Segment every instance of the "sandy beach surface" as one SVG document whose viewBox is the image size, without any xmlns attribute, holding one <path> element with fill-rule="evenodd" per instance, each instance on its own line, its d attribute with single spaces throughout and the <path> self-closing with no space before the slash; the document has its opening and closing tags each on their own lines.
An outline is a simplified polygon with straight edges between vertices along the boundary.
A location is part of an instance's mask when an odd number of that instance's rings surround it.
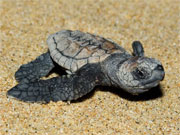
<svg viewBox="0 0 180 135">
<path fill-rule="evenodd" d="M 180 132 L 180 24 L 179 11 L 180 0 L 0 0 L 0 30 L 1 28 L 0 37 L 0 134 L 5 135 L 30 135 L 34 134 L 41 135 L 178 135 Z M 160 86 L 155 88 L 148 92 L 138 96 L 133 96 L 115 88 L 97 87 L 93 92 L 74 103 L 68 104 L 60 101 L 56 103 L 52 102 L 48 104 L 27 103 L 7 98 L 5 93 L 17 83 L 13 75 L 20 66 L 34 59 L 47 50 L 46 40 L 49 35 L 63 29 L 78 30 L 97 34 L 111 39 L 122 46 L 130 52 L 132 52 L 131 43 L 135 40 L 140 40 L 144 46 L 146 56 L 153 57 L 160 60 L 163 64 L 166 74 L 165 78 L 160 84 Z M 53 74 L 50 77 L 57 75 Z"/>
</svg>

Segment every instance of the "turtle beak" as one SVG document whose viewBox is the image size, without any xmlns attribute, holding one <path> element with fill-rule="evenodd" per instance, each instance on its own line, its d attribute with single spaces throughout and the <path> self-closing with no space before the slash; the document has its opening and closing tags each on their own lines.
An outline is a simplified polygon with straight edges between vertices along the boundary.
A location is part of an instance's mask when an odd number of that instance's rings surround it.
<svg viewBox="0 0 180 135">
<path fill-rule="evenodd" d="M 161 81 L 164 79 L 165 75 L 164 69 L 162 65 L 157 65 L 156 69 L 155 67 L 155 72 L 158 72 L 159 76 L 158 74 L 157 79 L 159 79 Z"/>
<path fill-rule="evenodd" d="M 142 84 L 146 86 L 146 87 L 151 86 L 154 84 L 154 86 L 158 84 L 158 83 L 164 79 L 165 75 L 164 68 L 163 69 L 162 65 L 157 65 L 157 66 L 152 72 L 152 73 L 151 77 L 147 80 L 143 81 Z"/>
</svg>

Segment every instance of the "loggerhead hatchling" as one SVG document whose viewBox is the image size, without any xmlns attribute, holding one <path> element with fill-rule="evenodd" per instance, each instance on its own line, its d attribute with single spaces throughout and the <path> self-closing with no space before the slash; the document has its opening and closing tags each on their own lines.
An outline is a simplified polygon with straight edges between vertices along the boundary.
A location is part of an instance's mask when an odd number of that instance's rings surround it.
<svg viewBox="0 0 180 135">
<path fill-rule="evenodd" d="M 95 86 L 99 85 L 106 86 L 113 86 L 124 89 L 126 91 L 132 94 L 137 94 L 145 92 L 159 84 L 159 82 L 163 80 L 165 73 L 162 64 L 157 60 L 153 58 L 149 58 L 144 56 L 144 52 L 142 44 L 138 41 L 132 42 L 133 54 L 129 54 L 126 50 L 114 42 L 108 39 L 103 38 L 103 37 L 88 33 L 84 33 L 80 31 L 63 30 L 49 36 L 47 40 L 49 51 L 43 54 L 38 57 L 33 61 L 27 64 L 22 65 L 19 69 L 15 74 L 15 78 L 20 83 L 14 87 L 7 92 L 7 97 L 12 97 L 19 100 L 27 102 L 38 102 L 47 103 L 51 101 L 68 101 L 75 100 L 79 98 L 93 90 Z M 45 80 L 39 79 L 45 76 L 55 67 L 54 62 L 61 66 L 67 71 L 68 75 L 66 75 Z"/>
</svg>

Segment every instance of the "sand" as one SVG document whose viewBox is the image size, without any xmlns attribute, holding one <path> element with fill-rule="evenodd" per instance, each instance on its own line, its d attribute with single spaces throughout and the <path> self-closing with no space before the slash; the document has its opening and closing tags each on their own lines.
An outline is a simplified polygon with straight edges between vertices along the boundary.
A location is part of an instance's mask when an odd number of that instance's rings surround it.
<svg viewBox="0 0 180 135">
<path fill-rule="evenodd" d="M 64 135 L 120 135 L 177 135 L 180 133 L 180 42 L 180 24 L 179 11 L 180 0 L 98 0 L 7 0 L 1 0 L 0 3 L 0 26 L 1 24 L 0 41 L 0 134 L 5 135 L 29 135 L 33 134 L 42 135 L 55 135 L 59 134 Z M 160 60 L 163 64 L 166 74 L 165 79 L 161 82 L 160 86 L 155 88 L 148 92 L 139 96 L 133 96 L 117 89 L 100 87 L 95 89 L 92 93 L 81 100 L 69 105 L 64 102 L 51 103 L 47 104 L 32 104 L 6 98 L 6 92 L 11 88 L 17 84 L 14 74 L 20 66 L 34 59 L 39 55 L 47 50 L 46 40 L 48 35 L 63 29 L 80 30 L 86 32 L 94 33 L 105 37 L 110 38 L 125 48 L 132 53 L 131 43 L 135 40 L 140 40 L 144 46 L 146 56 L 153 57 Z"/>
</svg>

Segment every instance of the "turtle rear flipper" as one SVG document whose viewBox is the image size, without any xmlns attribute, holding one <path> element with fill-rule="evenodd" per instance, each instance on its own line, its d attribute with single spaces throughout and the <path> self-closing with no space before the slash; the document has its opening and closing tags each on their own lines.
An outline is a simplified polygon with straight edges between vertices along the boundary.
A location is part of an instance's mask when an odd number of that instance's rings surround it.
<svg viewBox="0 0 180 135">
<path fill-rule="evenodd" d="M 34 81 L 41 78 L 42 77 L 46 76 L 52 69 L 54 66 L 53 62 L 50 56 L 50 55 L 49 52 L 45 53 L 36 58 L 34 61 L 30 62 L 27 64 L 22 65 L 15 74 L 15 77 L 18 82 L 23 83 L 23 82 L 26 83 Z"/>
</svg>

